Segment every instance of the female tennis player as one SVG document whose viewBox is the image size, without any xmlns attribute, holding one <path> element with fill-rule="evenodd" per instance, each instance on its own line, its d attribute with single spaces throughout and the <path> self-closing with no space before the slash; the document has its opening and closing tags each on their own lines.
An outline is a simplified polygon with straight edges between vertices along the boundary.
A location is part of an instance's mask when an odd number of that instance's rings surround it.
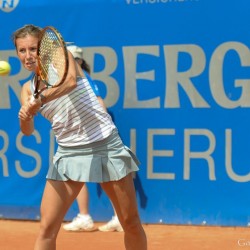
<svg viewBox="0 0 250 250">
<path fill-rule="evenodd" d="M 138 211 L 134 186 L 131 173 L 138 170 L 138 162 L 135 155 L 123 144 L 113 123 L 111 118 L 101 107 L 82 70 L 74 60 L 72 54 L 68 51 L 69 65 L 67 76 L 63 84 L 57 88 L 47 89 L 34 101 L 30 101 L 34 91 L 34 87 L 31 81 L 24 83 L 21 92 L 21 108 L 19 112 L 20 128 L 25 135 L 31 135 L 34 130 L 34 115 L 39 112 L 50 121 L 58 143 L 58 148 L 53 160 L 53 164 L 49 168 L 41 205 L 41 215 L 40 230 L 35 245 L 35 250 L 51 250 L 56 249 L 56 240 L 62 222 L 66 213 L 85 182 L 96 182 L 100 184 L 112 201 L 124 231 L 124 240 L 125 248 L 131 250 L 147 250 L 146 236 L 141 223 Z M 39 36 L 41 29 L 33 25 L 26 25 L 13 33 L 13 41 L 19 58 L 22 64 L 27 70 L 36 72 L 36 64 Z"/>
</svg>

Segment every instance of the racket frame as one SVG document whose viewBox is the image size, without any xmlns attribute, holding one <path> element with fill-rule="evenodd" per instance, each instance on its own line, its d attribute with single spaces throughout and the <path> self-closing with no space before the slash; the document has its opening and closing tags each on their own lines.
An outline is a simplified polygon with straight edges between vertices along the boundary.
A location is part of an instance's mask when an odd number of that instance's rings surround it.
<svg viewBox="0 0 250 250">
<path fill-rule="evenodd" d="M 36 100 L 42 92 L 47 89 L 57 87 L 62 84 L 65 80 L 67 76 L 69 65 L 68 53 L 66 45 L 62 36 L 58 30 L 55 27 L 51 26 L 45 26 L 47 27 L 43 28 L 40 34 L 38 43 L 37 52 L 37 65 L 36 72 L 33 77 L 35 79 L 33 79 L 35 86 L 34 94 L 33 95 Z M 46 81 L 46 76 L 43 75 L 43 71 L 41 70 L 42 66 L 41 58 L 40 57 L 40 53 L 41 43 L 44 36 L 44 35 L 49 29 L 53 32 L 60 42 L 61 47 L 62 47 L 65 58 L 64 72 L 63 76 L 60 81 L 56 84 L 54 85 L 48 84 L 50 83 Z M 39 89 L 40 83 L 41 82 L 43 82 L 46 86 L 41 89 Z"/>
</svg>

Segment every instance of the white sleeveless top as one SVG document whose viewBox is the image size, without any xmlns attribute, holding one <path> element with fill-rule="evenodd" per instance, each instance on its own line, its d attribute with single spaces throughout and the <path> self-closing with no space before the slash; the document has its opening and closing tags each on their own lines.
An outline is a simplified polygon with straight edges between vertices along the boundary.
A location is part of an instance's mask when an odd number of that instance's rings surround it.
<svg viewBox="0 0 250 250">
<path fill-rule="evenodd" d="M 58 144 L 64 147 L 81 146 L 107 138 L 112 132 L 115 126 L 109 114 L 104 111 L 86 78 L 79 77 L 77 80 L 77 87 L 68 94 L 47 103 L 41 107 L 40 111 L 43 116 L 50 121 Z M 35 89 L 33 85 L 31 89 Z"/>
</svg>

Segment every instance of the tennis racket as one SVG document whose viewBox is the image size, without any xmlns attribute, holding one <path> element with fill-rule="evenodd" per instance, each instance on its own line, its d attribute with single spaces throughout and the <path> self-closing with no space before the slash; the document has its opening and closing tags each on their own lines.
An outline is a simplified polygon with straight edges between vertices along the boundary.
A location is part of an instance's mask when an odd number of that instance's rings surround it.
<svg viewBox="0 0 250 250">
<path fill-rule="evenodd" d="M 41 32 L 38 43 L 37 58 L 37 68 L 32 80 L 34 85 L 34 92 L 32 100 L 37 99 L 42 92 L 47 89 L 57 87 L 61 85 L 64 81 L 67 75 L 69 66 L 68 55 L 66 45 L 60 33 L 55 28 L 51 26 L 46 26 Z"/>
</svg>

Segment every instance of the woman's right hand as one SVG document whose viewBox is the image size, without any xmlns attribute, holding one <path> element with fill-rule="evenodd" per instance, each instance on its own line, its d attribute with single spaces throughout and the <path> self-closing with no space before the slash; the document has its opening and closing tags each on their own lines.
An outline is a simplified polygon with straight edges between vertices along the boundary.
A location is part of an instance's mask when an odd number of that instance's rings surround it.
<svg viewBox="0 0 250 250">
<path fill-rule="evenodd" d="M 27 101 L 25 105 L 27 105 L 28 109 L 28 113 L 32 115 L 32 116 L 36 115 L 42 105 L 42 102 L 40 96 L 39 96 L 36 100 L 33 96 L 34 95 L 29 96 Z"/>
</svg>

